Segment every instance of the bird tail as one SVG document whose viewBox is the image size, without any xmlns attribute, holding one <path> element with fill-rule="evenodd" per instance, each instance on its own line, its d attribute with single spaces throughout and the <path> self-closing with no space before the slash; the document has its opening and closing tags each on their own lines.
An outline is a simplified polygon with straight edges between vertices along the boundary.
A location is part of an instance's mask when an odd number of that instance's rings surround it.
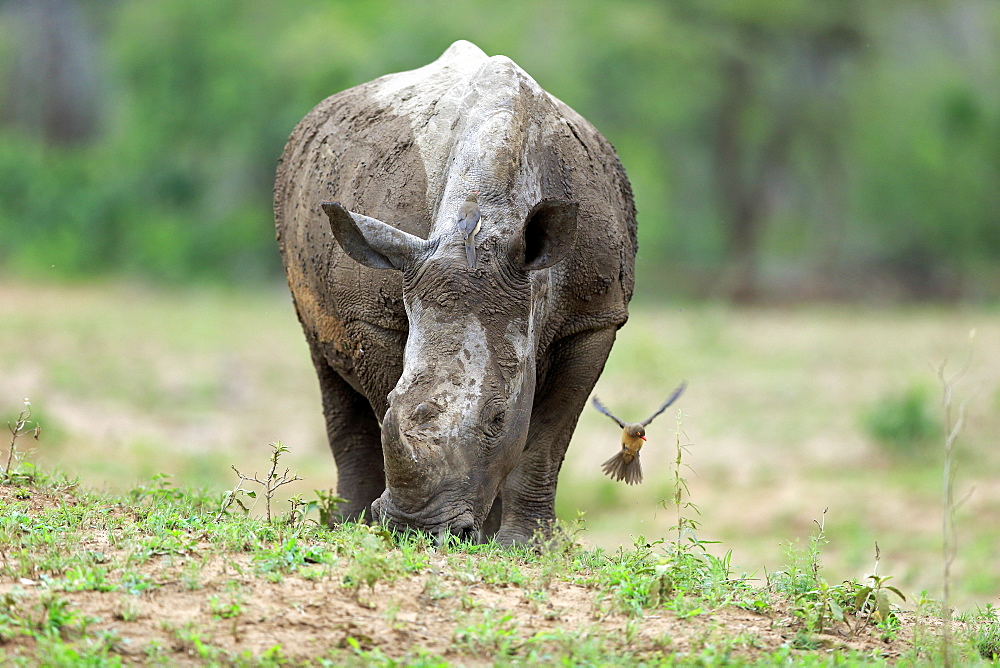
<svg viewBox="0 0 1000 668">
<path fill-rule="evenodd" d="M 609 475 L 613 479 L 624 482 L 631 485 L 642 482 L 642 470 L 638 454 L 633 458 L 631 462 L 626 461 L 622 451 L 620 452 L 603 463 L 602 468 L 605 474 Z"/>
<path fill-rule="evenodd" d="M 473 237 L 472 239 L 471 236 L 465 240 L 465 245 L 468 265 L 470 269 L 476 269 L 476 250 Z"/>
</svg>

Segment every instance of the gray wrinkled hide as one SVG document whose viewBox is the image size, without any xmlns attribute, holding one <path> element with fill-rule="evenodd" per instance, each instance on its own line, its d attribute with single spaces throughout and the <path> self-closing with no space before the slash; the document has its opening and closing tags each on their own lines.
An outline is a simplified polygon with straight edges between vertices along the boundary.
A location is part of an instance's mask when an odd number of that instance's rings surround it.
<svg viewBox="0 0 1000 668">
<path fill-rule="evenodd" d="M 330 444 L 338 467 L 338 493 L 350 501 L 342 510 L 346 517 L 374 516 L 395 525 L 523 543 L 552 520 L 557 475 L 579 415 L 605 363 L 617 329 L 626 322 L 636 248 L 635 213 L 629 183 L 611 145 L 583 118 L 547 92 L 506 56 L 489 57 L 469 42 L 459 41 L 426 67 L 379 78 L 329 97 L 309 113 L 293 131 L 280 161 L 275 187 L 277 235 L 292 295 L 319 377 Z M 455 221 L 459 206 L 474 189 L 480 191 L 481 229 L 475 240 L 480 264 L 470 271 Z"/>
</svg>

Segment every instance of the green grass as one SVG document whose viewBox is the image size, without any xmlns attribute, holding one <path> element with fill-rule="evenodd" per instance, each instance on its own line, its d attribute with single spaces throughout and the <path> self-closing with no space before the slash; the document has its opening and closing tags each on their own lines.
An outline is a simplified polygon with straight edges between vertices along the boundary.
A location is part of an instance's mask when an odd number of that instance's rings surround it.
<svg viewBox="0 0 1000 668">
<path fill-rule="evenodd" d="M 392 534 L 378 526 L 347 524 L 331 531 L 308 519 L 292 524 L 233 513 L 218 516 L 219 497 L 172 486 L 162 477 L 118 494 L 93 490 L 74 480 L 39 473 L 31 482 L 0 484 L 0 587 L 0 660 L 9 665 L 116 665 L 134 662 L 222 665 L 465 665 L 469 663 L 595 665 L 881 665 L 891 661 L 939 663 L 941 654 L 934 601 L 925 601 L 915 613 L 902 612 L 890 599 L 877 615 L 859 596 L 873 591 L 871 583 L 827 578 L 822 561 L 826 533 L 815 530 L 807 548 L 792 548 L 784 570 L 770 574 L 769 588 L 735 575 L 728 560 L 715 558 L 695 544 L 637 537 L 633 546 L 612 551 L 587 548 L 579 543 L 581 525 L 566 525 L 533 548 L 504 549 L 492 544 L 437 546 L 421 534 Z M 965 665 L 989 661 L 1000 647 L 996 609 L 988 605 L 958 619 L 952 659 Z M 186 571 L 196 586 L 183 586 L 180 579 Z"/>
<path fill-rule="evenodd" d="M 635 306 L 594 392 L 624 417 L 648 415 L 683 378 L 690 384 L 677 405 L 694 473 L 686 476 L 706 537 L 722 541 L 706 548 L 717 560 L 729 553 L 734 571 L 762 574 L 782 568 L 788 541 L 807 541 L 816 519 L 828 507 L 823 564 L 844 579 L 867 576 L 876 539 L 896 584 L 907 595 L 924 590 L 940 597 L 941 441 L 905 400 L 912 388 L 928 388 L 917 410 L 941 423 L 935 369 L 945 358 L 956 364 L 965 359 L 970 328 L 978 330 L 971 370 L 956 390 L 958 401 L 968 400 L 969 415 L 957 448 L 956 496 L 972 492 L 957 514 L 959 546 L 952 600 L 967 609 L 1000 597 L 1000 576 L 993 567 L 994 528 L 1000 520 L 1000 488 L 993 473 L 1000 464 L 996 440 L 1000 425 L 1000 312 L 982 309 L 821 307 L 790 309 L 737 309 L 714 305 Z M 316 382 L 289 298 L 280 285 L 272 291 L 190 290 L 165 291 L 120 284 L 67 287 L 4 284 L 0 292 L 5 331 L 0 351 L 0 405 L 11 420 L 27 395 L 42 429 L 40 441 L 23 440 L 29 463 L 85 479 L 92 488 L 133 495 L 133 480 L 147 480 L 148 494 L 166 494 L 152 476 L 165 472 L 171 485 L 204 489 L 212 499 L 237 485 L 230 464 L 248 476 L 266 474 L 269 443 L 280 441 L 290 448 L 283 462 L 305 480 L 280 489 L 272 504 L 284 515 L 290 495 L 306 498 L 335 486 L 336 471 L 326 443 Z M 587 529 L 579 539 L 590 549 L 633 549 L 635 536 L 668 537 L 677 518 L 662 502 L 671 498 L 673 447 L 678 416 L 673 407 L 651 425 L 643 455 L 646 482 L 635 488 L 617 484 L 600 474 L 600 463 L 618 448 L 618 428 L 588 407 L 583 413 L 560 476 L 557 511 L 566 520 L 583 511 Z M 921 433 L 919 446 L 898 447 L 876 436 L 866 415 L 903 415 L 890 434 Z M 518 580 L 518 572 L 497 566 L 484 578 Z M 243 537 L 233 528 L 235 542 L 256 541 L 258 529 Z M 169 557 L 183 559 L 171 545 L 159 546 Z M 181 570 L 177 579 L 194 584 L 194 576 Z M 253 514 L 265 512 L 260 496 Z M 323 566 L 306 562 L 304 572 Z"/>
</svg>

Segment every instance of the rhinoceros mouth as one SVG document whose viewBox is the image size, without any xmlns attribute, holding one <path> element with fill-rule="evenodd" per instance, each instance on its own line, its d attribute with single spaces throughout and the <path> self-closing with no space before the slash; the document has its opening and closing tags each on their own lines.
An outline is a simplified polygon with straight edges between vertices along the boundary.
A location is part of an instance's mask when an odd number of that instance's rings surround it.
<svg viewBox="0 0 1000 668">
<path fill-rule="evenodd" d="M 443 544 L 451 535 L 465 541 L 478 541 L 480 537 L 480 527 L 471 510 L 464 509 L 456 513 L 425 516 L 405 512 L 397 507 L 387 493 L 372 503 L 372 509 L 374 517 L 392 529 L 401 531 L 416 530 L 431 534 L 439 545 Z"/>
</svg>

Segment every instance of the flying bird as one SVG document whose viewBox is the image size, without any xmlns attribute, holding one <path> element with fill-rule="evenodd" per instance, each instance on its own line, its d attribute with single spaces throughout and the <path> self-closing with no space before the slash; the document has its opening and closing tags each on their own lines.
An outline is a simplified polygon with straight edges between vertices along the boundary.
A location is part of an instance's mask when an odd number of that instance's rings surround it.
<svg viewBox="0 0 1000 668">
<path fill-rule="evenodd" d="M 642 482 L 642 471 L 639 456 L 639 451 L 646 440 L 645 429 L 648 425 L 677 399 L 685 389 L 686 383 L 682 382 L 658 410 L 644 421 L 635 423 L 626 423 L 611 413 L 600 401 L 595 395 L 593 399 L 593 404 L 596 409 L 616 422 L 622 429 L 622 445 L 620 451 L 602 465 L 602 470 L 613 479 L 631 484 L 636 484 Z"/>
<path fill-rule="evenodd" d="M 458 213 L 457 223 L 464 240 L 468 265 L 471 270 L 476 268 L 476 259 L 475 236 L 480 228 L 481 211 L 478 205 L 477 198 L 479 191 L 473 191 L 461 206 Z"/>
</svg>

